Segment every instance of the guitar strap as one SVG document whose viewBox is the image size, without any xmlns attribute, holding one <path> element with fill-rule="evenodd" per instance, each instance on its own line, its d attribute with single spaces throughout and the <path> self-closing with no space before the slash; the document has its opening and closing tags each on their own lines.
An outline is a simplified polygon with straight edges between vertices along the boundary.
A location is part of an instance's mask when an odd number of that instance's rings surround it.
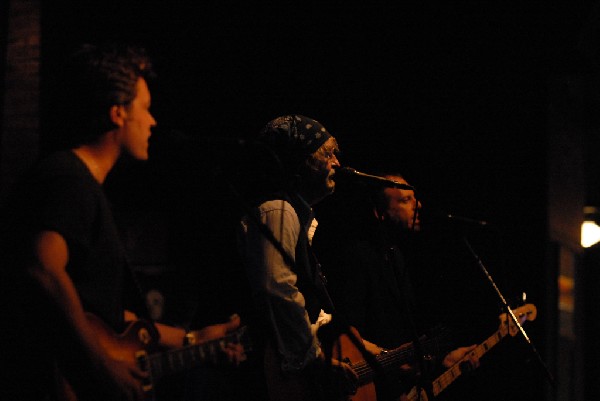
<svg viewBox="0 0 600 401">
<path fill-rule="evenodd" d="M 246 215 L 258 228 L 261 233 L 279 252 L 286 263 L 290 265 L 291 269 L 300 276 L 307 278 L 306 284 L 311 287 L 310 289 L 319 300 L 325 309 L 334 316 L 332 322 L 322 327 L 329 331 L 336 331 L 338 336 L 341 334 L 347 334 L 350 339 L 361 353 L 366 361 L 381 378 L 385 380 L 385 373 L 377 361 L 374 355 L 367 351 L 362 342 L 354 334 L 350 329 L 350 326 L 342 315 L 337 313 L 333 302 L 326 287 L 327 281 L 321 269 L 321 264 L 319 263 L 311 245 L 308 240 L 308 233 L 305 227 L 301 226 L 300 237 L 306 246 L 308 261 L 308 265 L 303 269 L 292 256 L 288 254 L 281 244 L 276 238 L 270 228 L 261 222 L 259 218 L 249 209 Z M 331 361 L 334 336 L 328 333 L 327 340 L 331 340 L 331 345 L 323 347 L 327 362 Z M 295 203 L 290 197 L 282 197 L 286 200 L 294 207 Z"/>
<path fill-rule="evenodd" d="M 308 249 L 311 267 L 313 271 L 312 272 L 314 278 L 315 279 L 311 281 L 314 283 L 316 291 L 324 307 L 330 311 L 332 314 L 335 310 L 334 304 L 326 287 L 327 281 L 325 275 L 323 274 L 321 265 L 318 261 L 314 252 L 311 245 L 308 243 Z"/>
</svg>

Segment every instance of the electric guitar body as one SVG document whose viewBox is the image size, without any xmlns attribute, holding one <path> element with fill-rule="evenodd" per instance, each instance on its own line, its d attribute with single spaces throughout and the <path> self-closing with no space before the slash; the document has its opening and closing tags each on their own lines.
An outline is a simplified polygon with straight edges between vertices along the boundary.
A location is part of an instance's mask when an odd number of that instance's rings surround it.
<svg viewBox="0 0 600 401">
<path fill-rule="evenodd" d="M 158 344 L 158 333 L 151 323 L 143 320 L 138 320 L 130 323 L 122 333 L 117 334 L 97 316 L 87 313 L 88 322 L 96 333 L 99 343 L 112 359 L 123 362 L 128 365 L 135 366 L 148 373 L 148 377 L 141 382 L 145 401 L 153 401 L 155 397 L 154 384 L 165 376 L 169 376 L 205 364 L 218 364 L 222 362 L 224 357 L 221 351 L 228 343 L 242 344 L 246 350 L 251 350 L 246 334 L 246 327 L 242 327 L 224 337 L 199 344 L 188 345 L 181 348 L 165 350 L 161 349 Z M 56 372 L 59 400 L 64 401 L 75 401 L 79 399 L 78 394 L 57 366 Z"/>
</svg>

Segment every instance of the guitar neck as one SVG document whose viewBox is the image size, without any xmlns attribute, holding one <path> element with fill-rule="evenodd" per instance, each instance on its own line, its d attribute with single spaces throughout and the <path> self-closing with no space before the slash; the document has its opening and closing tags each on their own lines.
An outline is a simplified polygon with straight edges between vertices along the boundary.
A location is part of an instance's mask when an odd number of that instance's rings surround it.
<svg viewBox="0 0 600 401">
<path fill-rule="evenodd" d="M 431 392 L 435 398 L 462 374 L 465 363 L 470 365 L 469 356 L 475 356 L 479 359 L 483 356 L 502 340 L 509 333 L 512 337 L 518 333 L 517 327 L 508 318 L 508 314 L 504 314 L 499 316 L 501 323 L 499 329 L 482 343 L 477 346 L 460 360 L 460 361 L 447 370 L 431 383 Z M 519 323 L 523 323 L 527 320 L 534 320 L 537 314 L 537 310 L 534 304 L 527 304 L 514 310 L 514 317 L 519 319 Z M 427 394 L 423 388 L 414 386 L 407 395 L 407 401 L 427 401 Z"/>
<path fill-rule="evenodd" d="M 181 348 L 143 356 L 147 360 L 140 363 L 146 363 L 150 371 L 153 380 L 158 380 L 163 377 L 185 371 L 185 370 L 208 363 L 218 363 L 222 357 L 220 350 L 227 344 L 240 342 L 241 333 L 241 329 L 236 332 L 219 339 L 200 344 L 191 345 Z"/>
<path fill-rule="evenodd" d="M 468 362 L 468 356 L 465 356 L 462 360 L 455 364 L 438 377 L 437 379 L 432 382 L 432 393 L 436 396 L 439 394 L 458 378 L 463 372 L 462 368 L 463 362 Z M 507 331 L 498 330 L 486 340 L 480 344 L 472 351 L 468 354 L 473 354 L 480 358 L 496 345 L 507 335 Z"/>
<path fill-rule="evenodd" d="M 376 356 L 376 361 L 384 372 L 397 371 L 400 366 L 413 361 L 416 356 L 415 348 L 412 343 L 408 343 L 382 354 Z M 352 367 L 358 376 L 358 385 L 360 386 L 373 381 L 377 373 L 369 363 L 365 359 L 352 365 Z M 421 345 L 431 354 L 439 354 L 442 345 L 434 339 L 422 340 Z"/>
</svg>

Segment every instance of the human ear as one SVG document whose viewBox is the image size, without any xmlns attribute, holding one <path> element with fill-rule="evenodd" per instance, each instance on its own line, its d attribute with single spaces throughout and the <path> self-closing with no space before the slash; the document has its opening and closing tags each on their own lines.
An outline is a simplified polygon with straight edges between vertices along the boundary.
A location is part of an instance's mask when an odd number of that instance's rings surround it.
<svg viewBox="0 0 600 401">
<path fill-rule="evenodd" d="M 109 116 L 112 123 L 119 127 L 122 127 L 126 118 L 126 111 L 123 105 L 112 105 L 109 111 Z"/>
<path fill-rule="evenodd" d="M 373 207 L 373 212 L 378 221 L 384 221 L 385 219 L 385 213 L 376 206 Z"/>
</svg>

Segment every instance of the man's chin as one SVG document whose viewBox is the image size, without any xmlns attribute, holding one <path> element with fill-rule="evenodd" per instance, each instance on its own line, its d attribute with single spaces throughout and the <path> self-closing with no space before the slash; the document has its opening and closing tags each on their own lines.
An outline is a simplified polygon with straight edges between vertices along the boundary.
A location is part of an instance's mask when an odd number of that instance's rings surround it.
<svg viewBox="0 0 600 401">
<path fill-rule="evenodd" d="M 336 183 L 332 179 L 328 179 L 327 184 L 327 189 L 328 195 L 333 193 L 335 190 Z"/>
<path fill-rule="evenodd" d="M 133 156 L 136 160 L 141 161 L 147 161 L 149 158 L 149 154 L 148 150 L 144 150 L 146 151 L 141 151 L 139 152 Z"/>
</svg>

